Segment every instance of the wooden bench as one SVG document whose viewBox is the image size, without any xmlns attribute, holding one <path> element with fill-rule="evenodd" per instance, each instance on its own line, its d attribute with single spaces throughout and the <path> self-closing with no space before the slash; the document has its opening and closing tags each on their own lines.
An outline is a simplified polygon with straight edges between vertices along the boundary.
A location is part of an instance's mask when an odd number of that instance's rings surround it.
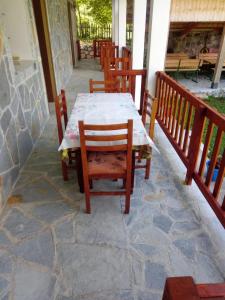
<svg viewBox="0 0 225 300">
<path fill-rule="evenodd" d="M 179 59 L 167 59 L 165 65 L 165 71 L 168 72 L 176 72 L 176 78 L 180 72 L 184 72 L 186 73 L 191 72 L 196 74 L 196 79 L 194 80 L 192 76 L 192 79 L 193 81 L 198 82 L 198 73 L 200 69 L 200 67 L 202 63 L 201 59 L 198 59 L 183 58 Z"/>
<path fill-rule="evenodd" d="M 189 58 L 188 54 L 181 52 L 179 53 L 167 53 L 166 58 L 167 59 L 184 59 Z"/>
</svg>

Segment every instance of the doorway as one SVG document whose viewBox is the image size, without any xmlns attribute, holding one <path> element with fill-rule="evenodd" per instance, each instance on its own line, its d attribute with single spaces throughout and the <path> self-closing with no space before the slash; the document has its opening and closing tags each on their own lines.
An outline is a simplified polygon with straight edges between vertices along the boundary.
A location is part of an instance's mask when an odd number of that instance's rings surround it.
<svg viewBox="0 0 225 300">
<path fill-rule="evenodd" d="M 35 19 L 37 33 L 42 62 L 46 88 L 48 100 L 49 102 L 53 102 L 55 97 L 57 96 L 57 91 L 55 77 L 53 62 L 51 47 L 50 36 L 49 32 L 47 16 L 47 12 L 45 0 L 35 1 L 37 0 L 32 0 L 34 17 Z"/>
</svg>

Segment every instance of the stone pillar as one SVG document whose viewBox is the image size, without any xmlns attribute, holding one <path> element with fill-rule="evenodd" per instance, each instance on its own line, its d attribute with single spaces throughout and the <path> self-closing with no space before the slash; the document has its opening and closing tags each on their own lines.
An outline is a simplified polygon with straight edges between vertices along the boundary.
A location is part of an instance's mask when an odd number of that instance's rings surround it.
<svg viewBox="0 0 225 300">
<path fill-rule="evenodd" d="M 155 75 L 156 71 L 164 71 L 165 59 L 167 50 L 168 38 L 170 22 L 170 12 L 171 0 L 151 0 L 150 11 L 149 29 L 148 46 L 147 68 L 148 72 L 147 79 L 147 87 L 149 90 L 150 94 L 155 95 L 155 87 L 156 77 Z"/>
<path fill-rule="evenodd" d="M 126 23 L 127 5 L 127 0 L 119 0 L 119 6 L 118 25 L 118 42 L 120 57 L 122 52 L 122 47 L 125 46 L 126 46 Z"/>
<path fill-rule="evenodd" d="M 115 0 L 112 0 L 112 41 L 115 42 Z"/>
<path fill-rule="evenodd" d="M 147 0 L 133 0 L 133 34 L 132 55 L 132 63 L 133 69 L 141 69 L 143 68 L 144 56 L 145 36 L 146 18 L 146 14 Z M 138 110 L 139 108 L 140 101 L 141 83 L 141 78 L 137 78 L 136 81 L 136 89 L 135 102 L 137 106 Z"/>
<path fill-rule="evenodd" d="M 112 24 L 112 40 L 116 43 L 114 44 L 118 45 L 119 37 L 119 0 L 112 0 L 112 15 L 113 13 L 112 19 L 113 23 Z"/>
<path fill-rule="evenodd" d="M 224 25 L 223 30 L 222 36 L 221 38 L 219 52 L 215 69 L 212 81 L 211 88 L 218 88 L 219 82 L 221 77 L 222 69 L 224 65 L 225 59 L 225 27 Z"/>
</svg>

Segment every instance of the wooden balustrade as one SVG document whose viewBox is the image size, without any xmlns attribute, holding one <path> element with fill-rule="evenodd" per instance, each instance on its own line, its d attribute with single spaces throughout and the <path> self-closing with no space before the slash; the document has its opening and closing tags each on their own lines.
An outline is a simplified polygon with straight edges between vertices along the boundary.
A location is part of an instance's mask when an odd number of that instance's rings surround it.
<svg viewBox="0 0 225 300">
<path fill-rule="evenodd" d="M 225 149 L 223 149 L 221 141 L 225 136 L 225 118 L 209 106 L 203 101 L 195 96 L 174 80 L 163 72 L 157 72 L 156 91 L 156 96 L 159 102 L 158 106 L 157 117 L 158 122 L 187 169 L 186 180 L 186 184 L 190 184 L 193 178 L 212 208 L 223 226 L 225 227 L 225 198 L 221 192 L 221 188 L 225 173 Z M 219 156 L 221 157 L 218 169 L 218 175 L 214 185 L 212 182 L 213 175 Z M 210 161 L 207 171 L 206 166 L 207 156 Z M 216 131 L 216 138 L 213 139 L 213 130 Z"/>
</svg>

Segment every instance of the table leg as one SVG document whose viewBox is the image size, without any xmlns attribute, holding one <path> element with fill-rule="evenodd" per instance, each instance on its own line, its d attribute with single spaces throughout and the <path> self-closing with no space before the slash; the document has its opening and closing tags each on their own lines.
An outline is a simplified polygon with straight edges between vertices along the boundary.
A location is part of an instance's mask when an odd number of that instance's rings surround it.
<svg viewBox="0 0 225 300">
<path fill-rule="evenodd" d="M 76 156 L 77 172 L 77 178 L 80 189 L 80 192 L 83 193 L 84 193 L 83 175 L 82 164 L 81 155 L 81 151 L 79 150 L 81 149 L 77 150 Z"/>
</svg>

